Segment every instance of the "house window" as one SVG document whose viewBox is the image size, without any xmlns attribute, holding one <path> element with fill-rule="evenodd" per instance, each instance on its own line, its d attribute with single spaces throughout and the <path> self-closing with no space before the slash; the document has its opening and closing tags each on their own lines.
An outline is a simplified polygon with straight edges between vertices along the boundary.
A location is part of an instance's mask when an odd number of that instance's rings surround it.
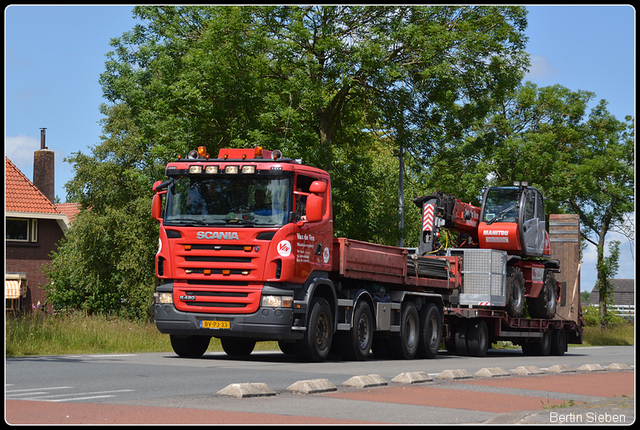
<svg viewBox="0 0 640 430">
<path fill-rule="evenodd" d="M 32 219 L 6 218 L 6 241 L 25 242 L 37 242 L 38 239 L 37 234 L 37 219 Z"/>
</svg>

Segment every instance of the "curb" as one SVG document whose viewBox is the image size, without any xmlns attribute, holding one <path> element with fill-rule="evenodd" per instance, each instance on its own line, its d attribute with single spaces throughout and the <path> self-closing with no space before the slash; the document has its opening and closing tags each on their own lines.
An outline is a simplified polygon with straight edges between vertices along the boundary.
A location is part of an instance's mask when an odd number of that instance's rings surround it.
<svg viewBox="0 0 640 430">
<path fill-rule="evenodd" d="M 434 379 L 443 381 L 479 378 L 489 378 L 515 376 L 573 373 L 580 372 L 623 371 L 634 370 L 627 363 L 612 363 L 605 368 L 598 364 L 585 364 L 576 369 L 568 365 L 553 365 L 546 369 L 546 372 L 535 366 L 519 366 L 510 373 L 499 367 L 482 368 L 473 375 L 464 369 L 445 370 L 436 375 Z M 236 398 L 247 398 L 271 396 L 275 396 L 276 392 L 263 383 L 234 383 L 217 392 L 218 395 Z M 327 379 L 300 380 L 287 387 L 286 392 L 297 394 L 315 394 L 336 391 L 337 387 Z M 340 385 L 351 388 L 368 388 L 379 387 L 388 385 L 387 381 L 379 375 L 375 374 L 353 376 Z M 402 384 L 409 384 L 433 382 L 433 378 L 425 372 L 414 372 L 402 372 L 392 379 L 391 383 Z"/>
</svg>

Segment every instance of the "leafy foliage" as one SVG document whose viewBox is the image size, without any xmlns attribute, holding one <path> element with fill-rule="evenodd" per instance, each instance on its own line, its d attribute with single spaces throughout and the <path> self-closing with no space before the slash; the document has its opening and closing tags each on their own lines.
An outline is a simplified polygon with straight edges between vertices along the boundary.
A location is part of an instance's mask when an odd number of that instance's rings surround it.
<svg viewBox="0 0 640 430">
<path fill-rule="evenodd" d="M 54 256 L 50 277 L 54 282 L 49 296 L 56 307 L 122 312 L 142 318 L 154 284 L 153 262 L 158 230 L 149 215 L 152 183 L 164 177 L 164 164 L 203 144 L 212 155 L 221 148 L 261 146 L 325 169 L 331 174 L 336 235 L 394 245 L 402 233 L 407 246 L 416 246 L 419 233 L 419 209 L 406 202 L 405 232 L 398 231 L 398 158 L 403 152 L 405 200 L 440 189 L 478 205 L 483 186 L 527 179 L 552 198 L 553 208 L 583 211 L 583 226 L 607 228 L 628 210 L 629 154 L 633 131 L 607 115 L 604 105 L 584 123 L 584 109 L 593 94 L 555 86 L 540 89 L 529 83 L 519 85 L 529 60 L 525 48 L 526 9 L 513 6 L 271 6 L 220 7 L 200 6 L 137 6 L 132 13 L 143 22 L 114 40 L 100 82 L 105 98 L 102 142 L 87 155 L 77 152 L 70 157 L 76 176 L 67 184 L 68 200 L 82 202 L 84 210 Z M 615 206 L 611 223 L 601 218 Z M 620 196 L 606 206 L 606 195 Z M 611 173 L 617 186 L 605 181 Z"/>
</svg>

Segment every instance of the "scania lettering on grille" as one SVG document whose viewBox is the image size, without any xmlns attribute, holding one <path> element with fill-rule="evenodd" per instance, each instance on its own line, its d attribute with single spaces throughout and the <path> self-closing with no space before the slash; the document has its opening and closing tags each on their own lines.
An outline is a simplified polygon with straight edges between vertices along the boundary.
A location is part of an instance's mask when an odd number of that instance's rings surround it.
<svg viewBox="0 0 640 430">
<path fill-rule="evenodd" d="M 197 234 L 197 239 L 223 240 L 239 240 L 238 234 L 235 232 L 214 232 L 210 231 L 206 232 L 200 230 Z"/>
</svg>

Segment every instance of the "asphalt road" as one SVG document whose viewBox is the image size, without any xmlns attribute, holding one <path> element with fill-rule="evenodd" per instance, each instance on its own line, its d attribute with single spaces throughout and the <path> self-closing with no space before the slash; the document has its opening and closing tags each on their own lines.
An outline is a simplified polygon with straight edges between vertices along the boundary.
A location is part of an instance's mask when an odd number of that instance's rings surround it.
<svg viewBox="0 0 640 430">
<path fill-rule="evenodd" d="M 436 377 L 446 370 L 462 369 L 472 375 L 481 369 L 499 367 L 510 373 L 519 366 L 534 366 L 544 371 L 555 365 L 565 365 L 575 369 L 585 364 L 598 364 L 605 367 L 613 363 L 623 363 L 635 367 L 635 348 L 631 346 L 570 348 L 563 357 L 524 357 L 519 350 L 492 350 L 483 358 L 458 357 L 441 352 L 435 359 L 403 361 L 370 359 L 364 362 L 346 362 L 333 359 L 323 363 L 299 363 L 293 358 L 277 352 L 254 353 L 247 360 L 232 359 L 221 353 L 208 353 L 200 359 L 182 359 L 172 353 L 47 356 L 6 359 L 5 418 L 9 423 L 157 423 L 269 423 L 444 423 L 535 422 L 536 416 L 543 422 L 561 421 L 574 415 L 565 415 L 574 407 L 582 407 L 583 424 L 589 424 L 588 420 L 606 419 L 607 415 L 586 415 L 585 405 L 595 405 L 616 419 L 633 420 L 635 416 L 635 370 L 626 371 L 571 372 L 558 375 L 512 376 L 446 381 Z M 239 399 L 216 394 L 230 384 L 263 383 L 276 394 L 271 396 Z M 319 394 L 293 394 L 286 389 L 297 381 L 326 379 L 338 387 L 335 391 Z M 341 385 L 353 376 L 377 374 L 388 383 L 382 387 L 364 388 L 345 387 Z M 417 384 L 398 384 L 390 380 L 404 372 L 427 372 L 434 380 Z"/>
</svg>

